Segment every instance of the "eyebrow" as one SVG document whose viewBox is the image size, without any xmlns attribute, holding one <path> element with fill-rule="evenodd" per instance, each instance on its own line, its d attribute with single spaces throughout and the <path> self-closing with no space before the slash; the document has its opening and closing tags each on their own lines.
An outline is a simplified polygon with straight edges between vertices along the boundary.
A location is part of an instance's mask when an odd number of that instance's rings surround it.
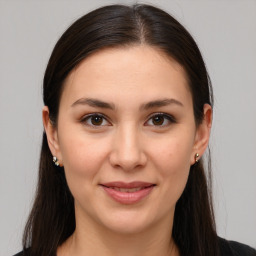
<svg viewBox="0 0 256 256">
<path fill-rule="evenodd" d="M 76 101 L 71 105 L 72 107 L 78 105 L 89 105 L 89 106 L 102 108 L 114 110 L 115 108 L 114 104 L 111 104 L 97 99 L 89 98 L 82 98 Z"/>
<path fill-rule="evenodd" d="M 173 104 L 180 106 L 184 107 L 183 106 L 183 104 L 179 101 L 175 99 L 170 98 L 172 99 L 166 98 L 168 99 L 163 99 L 159 100 L 151 101 L 142 105 L 140 108 L 141 110 L 143 109 L 147 110 L 151 108 L 157 107 L 161 107 Z"/>
<path fill-rule="evenodd" d="M 115 108 L 114 104 L 105 102 L 97 99 L 89 98 L 81 98 L 73 103 L 71 106 L 73 107 L 79 105 L 90 105 L 88 106 L 103 108 L 108 109 L 115 110 Z M 151 101 L 143 104 L 140 106 L 140 110 L 146 110 L 157 107 L 161 107 L 173 104 L 180 106 L 183 106 L 183 104 L 179 101 L 175 99 L 170 98 L 172 99 L 166 98 L 168 99 L 163 99 Z"/>
</svg>

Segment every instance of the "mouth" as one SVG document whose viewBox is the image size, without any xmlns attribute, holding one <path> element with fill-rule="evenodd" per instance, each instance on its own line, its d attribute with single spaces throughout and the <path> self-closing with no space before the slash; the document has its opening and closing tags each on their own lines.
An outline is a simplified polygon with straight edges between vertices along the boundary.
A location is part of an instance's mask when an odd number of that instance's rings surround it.
<svg viewBox="0 0 256 256">
<path fill-rule="evenodd" d="M 112 182 L 101 184 L 100 184 L 108 196 L 110 197 L 119 203 L 124 204 L 133 204 L 138 202 L 142 200 L 149 195 L 152 191 L 156 184 L 144 182 L 137 181 L 135 182 L 128 183 L 122 182 Z"/>
<path fill-rule="evenodd" d="M 132 193 L 143 189 L 147 187 L 130 188 L 132 189 L 126 188 L 122 188 L 114 187 L 110 187 L 108 188 L 113 189 L 117 191 L 129 193 Z"/>
</svg>

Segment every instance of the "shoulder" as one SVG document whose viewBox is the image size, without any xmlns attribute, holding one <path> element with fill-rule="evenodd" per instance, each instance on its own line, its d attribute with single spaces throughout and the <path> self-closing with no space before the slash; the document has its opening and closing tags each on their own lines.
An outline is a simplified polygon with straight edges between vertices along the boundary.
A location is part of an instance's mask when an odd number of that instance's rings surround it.
<svg viewBox="0 0 256 256">
<path fill-rule="evenodd" d="M 219 242 L 221 254 L 221 256 L 256 256 L 256 250 L 251 247 L 244 244 L 239 243 L 234 241 L 229 241 L 222 238 L 219 238 Z"/>
<path fill-rule="evenodd" d="M 12 256 L 23 256 L 23 252 L 20 252 L 14 255 Z"/>
<path fill-rule="evenodd" d="M 12 256 L 29 256 L 30 255 L 29 250 L 30 249 L 26 249 L 24 252 L 24 250 Z"/>
<path fill-rule="evenodd" d="M 256 256 L 256 250 L 251 247 L 247 245 L 243 244 L 233 241 L 229 241 L 222 238 L 219 238 L 219 244 L 220 248 L 221 256 Z M 12 256 L 24 256 L 23 252 L 20 252 L 18 253 Z"/>
</svg>

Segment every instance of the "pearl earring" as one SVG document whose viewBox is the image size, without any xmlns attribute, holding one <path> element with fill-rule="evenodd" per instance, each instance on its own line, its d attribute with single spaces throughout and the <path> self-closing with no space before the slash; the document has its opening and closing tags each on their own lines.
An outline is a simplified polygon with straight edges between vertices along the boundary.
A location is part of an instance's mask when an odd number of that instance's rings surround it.
<svg viewBox="0 0 256 256">
<path fill-rule="evenodd" d="M 53 156 L 53 161 L 56 166 L 60 166 L 59 162 L 58 161 L 57 157 Z"/>
<path fill-rule="evenodd" d="M 198 163 L 199 162 L 199 158 L 200 156 L 197 152 L 195 155 L 195 162 Z"/>
</svg>

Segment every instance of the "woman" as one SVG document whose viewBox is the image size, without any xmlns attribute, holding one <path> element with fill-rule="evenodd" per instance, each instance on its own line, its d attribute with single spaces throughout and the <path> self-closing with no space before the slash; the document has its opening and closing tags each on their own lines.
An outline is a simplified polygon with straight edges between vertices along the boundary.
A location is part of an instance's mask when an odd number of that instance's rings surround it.
<svg viewBox="0 0 256 256">
<path fill-rule="evenodd" d="M 43 137 L 37 195 L 25 230 L 23 243 L 24 251 L 18 255 L 55 255 L 59 256 L 72 255 L 198 255 L 255 255 L 255 250 L 239 243 L 225 241 L 217 237 L 211 200 L 210 188 L 207 184 L 205 171 L 201 158 L 208 146 L 212 120 L 212 91 L 210 81 L 200 51 L 190 34 L 173 18 L 161 10 L 148 5 L 135 5 L 131 7 L 118 5 L 113 5 L 98 9 L 80 18 L 64 33 L 55 46 L 46 70 L 44 80 L 44 97 L 43 120 L 45 131 Z"/>
</svg>

